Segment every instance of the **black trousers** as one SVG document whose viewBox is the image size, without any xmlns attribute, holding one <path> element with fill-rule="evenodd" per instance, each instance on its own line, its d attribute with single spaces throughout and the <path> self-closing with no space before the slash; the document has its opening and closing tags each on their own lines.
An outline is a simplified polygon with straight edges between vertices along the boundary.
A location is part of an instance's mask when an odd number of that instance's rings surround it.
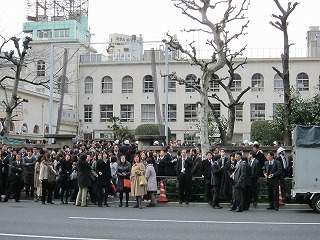
<svg viewBox="0 0 320 240">
<path fill-rule="evenodd" d="M 275 208 L 279 208 L 279 180 L 275 179 L 271 180 L 267 180 L 268 192 L 268 199 L 270 207 Z"/>
<path fill-rule="evenodd" d="M 252 201 L 253 203 L 257 203 L 259 194 L 259 190 L 257 185 L 258 179 L 252 179 L 252 183 L 251 190 Z"/>
<path fill-rule="evenodd" d="M 50 183 L 49 184 L 48 179 L 43 179 L 42 182 L 42 203 L 45 203 L 46 197 L 47 195 L 47 203 L 51 203 L 52 201 L 52 197 L 54 185 L 54 183 Z"/>
<path fill-rule="evenodd" d="M 219 197 L 221 186 L 222 185 L 213 185 L 212 188 L 213 195 L 212 202 L 212 206 L 219 206 Z"/>
<path fill-rule="evenodd" d="M 206 200 L 211 203 L 212 203 L 213 196 L 212 195 L 212 188 L 211 181 L 207 179 L 205 179 L 205 192 Z"/>
<path fill-rule="evenodd" d="M 97 195 L 98 205 L 101 205 L 103 201 L 105 205 L 106 203 L 107 205 L 108 192 L 109 186 L 104 186 L 106 185 L 100 186 L 102 185 L 97 185 Z"/>
<path fill-rule="evenodd" d="M 18 201 L 20 200 L 21 188 L 21 181 L 19 176 L 15 176 L 14 179 L 10 179 L 9 181 L 9 185 L 8 190 L 6 195 L 5 200 L 6 201 L 10 198 L 11 194 L 14 194 L 15 200 Z"/>
<path fill-rule="evenodd" d="M 186 178 L 185 174 L 180 174 L 178 178 L 179 188 L 179 197 L 180 201 L 189 201 L 191 190 L 191 179 Z"/>
<path fill-rule="evenodd" d="M 31 197 L 33 197 L 34 193 L 34 172 L 27 172 L 25 178 L 25 184 L 26 192 L 26 196 L 29 197 L 29 191 L 31 191 Z"/>
</svg>

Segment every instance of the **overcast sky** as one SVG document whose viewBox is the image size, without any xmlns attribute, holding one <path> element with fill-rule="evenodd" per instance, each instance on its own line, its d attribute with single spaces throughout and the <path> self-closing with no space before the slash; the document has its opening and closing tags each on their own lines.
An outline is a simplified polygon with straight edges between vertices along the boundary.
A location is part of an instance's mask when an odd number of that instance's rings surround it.
<svg viewBox="0 0 320 240">
<path fill-rule="evenodd" d="M 189 35 L 188 40 L 186 40 L 186 35 L 179 32 L 180 29 L 199 26 L 185 16 L 181 14 L 179 10 L 175 8 L 170 0 L 90 0 L 89 7 L 89 25 L 94 36 L 92 36 L 92 42 L 107 42 L 109 33 L 121 33 L 130 35 L 135 34 L 137 35 L 142 34 L 145 41 L 157 41 L 161 40 L 166 32 L 176 33 L 179 39 L 183 41 L 189 41 L 201 39 L 201 35 L 196 33 Z M 248 48 L 282 48 L 282 35 L 280 31 L 272 27 L 268 22 L 272 20 L 271 13 L 279 13 L 273 0 L 251 0 L 251 4 L 247 13 L 250 23 L 248 31 L 248 35 L 238 40 L 241 45 L 248 43 Z M 320 4 L 320 0 L 300 0 L 300 3 L 289 18 L 290 22 L 289 27 L 289 36 L 290 42 L 295 44 L 294 48 L 306 48 L 306 33 L 310 26 L 320 26 L 320 20 L 319 14 Z M 0 17 L 0 33 L 4 36 L 8 38 L 21 32 L 22 25 L 26 18 L 25 5 L 26 0 L 1 0 Z M 283 4 L 289 2 L 286 0 L 280 0 Z M 235 2 L 242 2 L 239 0 L 235 0 Z"/>
</svg>

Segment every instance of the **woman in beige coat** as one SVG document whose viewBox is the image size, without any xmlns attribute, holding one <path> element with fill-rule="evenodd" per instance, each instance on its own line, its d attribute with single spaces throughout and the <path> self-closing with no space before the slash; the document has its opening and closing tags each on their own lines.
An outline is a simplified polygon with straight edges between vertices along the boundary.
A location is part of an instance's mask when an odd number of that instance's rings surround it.
<svg viewBox="0 0 320 240">
<path fill-rule="evenodd" d="M 35 165 L 34 183 L 34 185 L 35 189 L 36 187 L 36 194 L 34 196 L 34 201 L 38 202 L 42 195 L 42 184 L 39 178 L 40 172 L 40 165 L 42 161 L 43 155 L 39 155 Z"/>
<path fill-rule="evenodd" d="M 137 204 L 133 207 L 142 209 L 141 200 L 142 202 L 142 196 L 146 194 L 147 186 L 145 185 L 140 185 L 141 177 L 142 176 L 146 177 L 145 176 L 145 167 L 143 163 L 141 161 L 140 155 L 136 154 L 134 157 L 133 164 L 131 171 L 131 190 L 132 196 L 135 196 L 136 198 Z"/>
</svg>

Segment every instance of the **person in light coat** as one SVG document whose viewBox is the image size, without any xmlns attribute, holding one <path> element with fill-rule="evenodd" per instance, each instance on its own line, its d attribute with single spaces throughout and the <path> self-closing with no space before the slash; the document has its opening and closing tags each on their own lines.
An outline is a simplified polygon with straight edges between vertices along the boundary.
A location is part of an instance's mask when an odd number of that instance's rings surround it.
<svg viewBox="0 0 320 240">
<path fill-rule="evenodd" d="M 51 181 L 49 178 L 49 171 L 53 172 L 54 174 L 55 175 L 56 175 L 56 171 L 53 168 L 52 158 L 51 158 L 50 154 L 46 153 L 43 157 L 43 159 L 40 165 L 39 180 L 41 181 L 42 189 L 42 194 L 41 198 L 42 200 L 42 204 L 45 204 L 46 195 L 48 195 L 47 202 L 49 204 L 54 204 L 52 201 L 52 196 L 54 185 L 54 181 Z"/>
<path fill-rule="evenodd" d="M 136 198 L 137 204 L 133 207 L 142 209 L 141 200 L 142 202 L 142 196 L 144 196 L 146 194 L 147 190 L 147 186 L 145 185 L 140 186 L 141 176 L 145 176 L 145 167 L 141 160 L 140 155 L 136 154 L 134 157 L 134 160 L 133 165 L 131 171 L 131 190 L 132 196 L 135 196 Z"/>
<path fill-rule="evenodd" d="M 147 207 L 153 207 L 155 206 L 154 201 L 155 203 L 155 197 L 154 193 L 157 192 L 157 184 L 156 173 L 154 168 L 153 163 L 154 162 L 152 158 L 147 158 L 146 174 L 147 182 L 147 192 L 150 199 L 150 204 L 147 205 Z"/>
</svg>

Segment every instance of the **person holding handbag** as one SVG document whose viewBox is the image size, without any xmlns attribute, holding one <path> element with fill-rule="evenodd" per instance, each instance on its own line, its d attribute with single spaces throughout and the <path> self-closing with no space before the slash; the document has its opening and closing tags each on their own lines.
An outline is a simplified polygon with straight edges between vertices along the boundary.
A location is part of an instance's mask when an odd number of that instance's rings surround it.
<svg viewBox="0 0 320 240">
<path fill-rule="evenodd" d="M 56 172 L 53 168 L 52 159 L 49 153 L 46 153 L 43 157 L 43 159 L 40 165 L 39 180 L 41 181 L 42 187 L 42 194 L 41 198 L 42 200 L 42 204 L 45 204 L 46 195 L 48 196 L 47 201 L 48 204 L 54 204 L 52 201 L 52 197 L 54 186 L 55 176 Z"/>
<path fill-rule="evenodd" d="M 132 196 L 136 197 L 137 204 L 133 207 L 136 208 L 142 209 L 141 200 L 142 202 L 142 196 L 146 195 L 147 190 L 146 181 L 145 182 L 142 180 L 146 180 L 145 177 L 145 167 L 143 163 L 141 161 L 140 155 L 136 154 L 134 157 L 133 165 L 131 171 L 131 190 Z"/>
<path fill-rule="evenodd" d="M 131 163 L 126 160 L 126 156 L 121 154 L 119 163 L 118 165 L 116 175 L 117 173 L 118 179 L 117 186 L 117 190 L 119 193 L 119 198 L 120 202 L 119 207 L 122 207 L 123 198 L 123 194 L 125 193 L 126 201 L 125 207 L 128 207 L 129 195 L 129 193 L 131 189 L 130 175 L 131 171 Z M 129 182 L 129 186 L 128 188 L 127 182 Z"/>
</svg>

